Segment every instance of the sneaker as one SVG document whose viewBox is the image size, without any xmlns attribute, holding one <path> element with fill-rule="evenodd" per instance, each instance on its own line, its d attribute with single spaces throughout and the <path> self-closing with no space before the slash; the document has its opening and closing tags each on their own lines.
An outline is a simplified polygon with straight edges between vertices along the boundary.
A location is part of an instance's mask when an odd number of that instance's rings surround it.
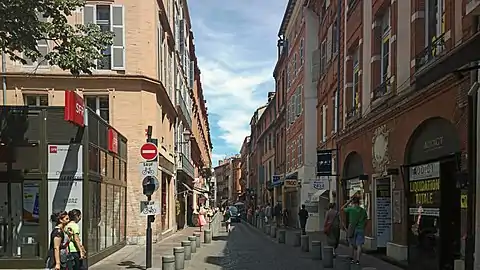
<svg viewBox="0 0 480 270">
<path fill-rule="evenodd" d="M 355 263 L 356 265 L 360 265 L 360 263 L 358 259 Z"/>
<path fill-rule="evenodd" d="M 353 259 L 351 259 L 351 264 L 355 264 L 355 260 Z"/>
</svg>

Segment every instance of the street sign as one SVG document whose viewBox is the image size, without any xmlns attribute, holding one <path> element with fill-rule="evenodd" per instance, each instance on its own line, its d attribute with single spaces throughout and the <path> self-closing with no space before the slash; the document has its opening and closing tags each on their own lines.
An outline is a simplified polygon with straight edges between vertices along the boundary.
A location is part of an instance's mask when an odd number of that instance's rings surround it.
<svg viewBox="0 0 480 270">
<path fill-rule="evenodd" d="M 147 176 L 158 176 L 158 162 L 150 161 L 146 161 L 148 162 L 140 162 L 140 175 L 142 179 L 146 177 Z"/>
<path fill-rule="evenodd" d="M 141 216 L 156 215 L 160 215 L 161 213 L 161 209 L 160 204 L 154 201 L 141 201 L 140 204 L 140 214 Z"/>
<path fill-rule="evenodd" d="M 152 143 L 147 143 L 143 144 L 140 150 L 141 157 L 146 160 L 148 161 L 153 160 L 157 157 L 158 153 L 158 149 L 156 145 Z"/>
<path fill-rule="evenodd" d="M 158 179 L 154 176 L 147 176 L 143 178 L 142 183 L 143 186 L 152 185 L 154 185 L 155 186 L 154 191 L 157 191 L 159 187 L 159 183 Z"/>
</svg>

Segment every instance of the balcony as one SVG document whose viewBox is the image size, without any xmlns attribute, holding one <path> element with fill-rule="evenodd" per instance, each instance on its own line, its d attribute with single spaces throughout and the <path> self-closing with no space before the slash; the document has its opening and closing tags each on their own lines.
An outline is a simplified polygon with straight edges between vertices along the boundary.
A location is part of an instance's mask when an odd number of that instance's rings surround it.
<svg viewBox="0 0 480 270">
<path fill-rule="evenodd" d="M 189 176 L 189 177 L 194 178 L 194 167 L 193 165 L 187 157 L 182 153 L 178 153 L 177 162 L 177 170 L 183 171 L 183 172 Z"/>
<path fill-rule="evenodd" d="M 351 108 L 347 109 L 346 118 L 346 120 L 349 122 L 358 119 L 360 116 L 360 109 L 358 105 L 355 105 Z"/>
<path fill-rule="evenodd" d="M 417 72 L 432 63 L 445 51 L 446 47 L 445 37 L 445 33 L 438 37 L 433 39 L 433 41 L 420 53 L 415 57 L 415 71 Z"/>
<path fill-rule="evenodd" d="M 384 82 L 379 85 L 375 88 L 373 89 L 372 96 L 372 101 L 375 101 L 389 94 L 391 88 L 391 84 L 390 82 L 391 78 L 388 78 L 384 80 Z"/>
<path fill-rule="evenodd" d="M 181 118 L 183 122 L 187 124 L 190 129 L 192 126 L 192 120 L 190 112 L 187 106 L 184 98 L 182 95 L 181 91 L 177 89 L 176 92 L 176 101 L 177 113 L 183 118 Z"/>
</svg>

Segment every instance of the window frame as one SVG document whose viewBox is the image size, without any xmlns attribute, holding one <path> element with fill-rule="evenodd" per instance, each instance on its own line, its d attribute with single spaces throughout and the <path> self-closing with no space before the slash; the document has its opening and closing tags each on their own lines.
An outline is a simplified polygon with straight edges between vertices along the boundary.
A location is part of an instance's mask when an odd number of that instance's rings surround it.
<svg viewBox="0 0 480 270">
<path fill-rule="evenodd" d="M 49 95 L 47 94 L 23 94 L 24 105 L 27 106 L 49 106 Z M 27 99 L 29 98 L 35 98 L 35 105 L 28 105 Z M 41 105 L 41 97 L 46 97 L 47 99 L 47 105 Z"/>
<path fill-rule="evenodd" d="M 45 68 L 49 68 L 49 64 L 42 56 L 41 60 L 40 58 L 36 61 L 34 62 L 29 59 L 24 59 L 28 62 L 23 65 L 23 66 L 28 67 Z M 37 49 L 41 54 L 41 48 L 45 49 L 45 55 L 48 54 L 50 49 L 48 40 L 43 39 L 41 40 L 37 40 Z M 39 21 L 43 22 L 47 22 L 49 18 L 45 18 L 41 13 L 37 12 L 37 17 Z"/>
<path fill-rule="evenodd" d="M 85 94 L 84 97 L 87 108 L 88 107 L 94 111 L 95 111 L 95 113 L 108 123 L 110 122 L 110 115 L 111 109 L 110 111 L 111 106 L 110 102 L 110 98 L 108 94 L 104 95 L 95 95 Z M 100 99 L 102 98 L 106 98 L 108 103 L 108 109 L 107 107 L 108 115 L 108 119 L 104 119 L 101 115 L 101 111 L 104 110 L 105 110 L 105 108 L 101 108 L 100 103 L 101 105 Z M 92 108 L 89 106 L 87 100 L 90 98 L 95 98 L 95 108 Z"/>
<path fill-rule="evenodd" d="M 357 48 L 354 53 L 352 57 L 353 70 L 352 83 L 352 108 L 356 108 L 356 95 L 359 90 L 360 68 L 359 61 L 360 63 L 359 54 L 359 48 Z"/>
<path fill-rule="evenodd" d="M 381 61 L 380 68 L 381 83 L 384 83 L 388 79 L 390 72 L 390 54 L 391 48 L 390 44 L 391 32 L 391 12 L 389 7 L 381 18 L 381 38 L 382 42 L 380 48 L 381 49 L 380 60 Z"/>
</svg>

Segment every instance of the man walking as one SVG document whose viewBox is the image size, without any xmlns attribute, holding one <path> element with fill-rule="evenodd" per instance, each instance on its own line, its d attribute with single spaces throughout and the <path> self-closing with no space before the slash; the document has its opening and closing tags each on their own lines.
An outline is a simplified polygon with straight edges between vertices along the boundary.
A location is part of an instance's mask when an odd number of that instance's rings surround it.
<svg viewBox="0 0 480 270">
<path fill-rule="evenodd" d="M 306 233 L 306 224 L 308 219 L 308 215 L 309 215 L 304 204 L 302 204 L 298 214 L 300 223 L 301 231 L 302 231 L 302 235 L 305 235 Z"/>
<path fill-rule="evenodd" d="M 276 206 L 274 207 L 274 211 L 275 217 L 276 227 L 280 227 L 282 222 L 282 207 L 280 202 L 277 202 Z"/>
<path fill-rule="evenodd" d="M 349 216 L 348 217 L 349 222 L 347 230 L 347 235 L 349 243 L 352 247 L 352 259 L 351 263 L 360 264 L 360 258 L 362 250 L 363 245 L 365 240 L 365 231 L 367 216 L 365 209 L 360 206 L 360 201 L 359 197 L 355 196 L 351 200 L 352 206 L 344 209 L 345 213 Z"/>
</svg>

